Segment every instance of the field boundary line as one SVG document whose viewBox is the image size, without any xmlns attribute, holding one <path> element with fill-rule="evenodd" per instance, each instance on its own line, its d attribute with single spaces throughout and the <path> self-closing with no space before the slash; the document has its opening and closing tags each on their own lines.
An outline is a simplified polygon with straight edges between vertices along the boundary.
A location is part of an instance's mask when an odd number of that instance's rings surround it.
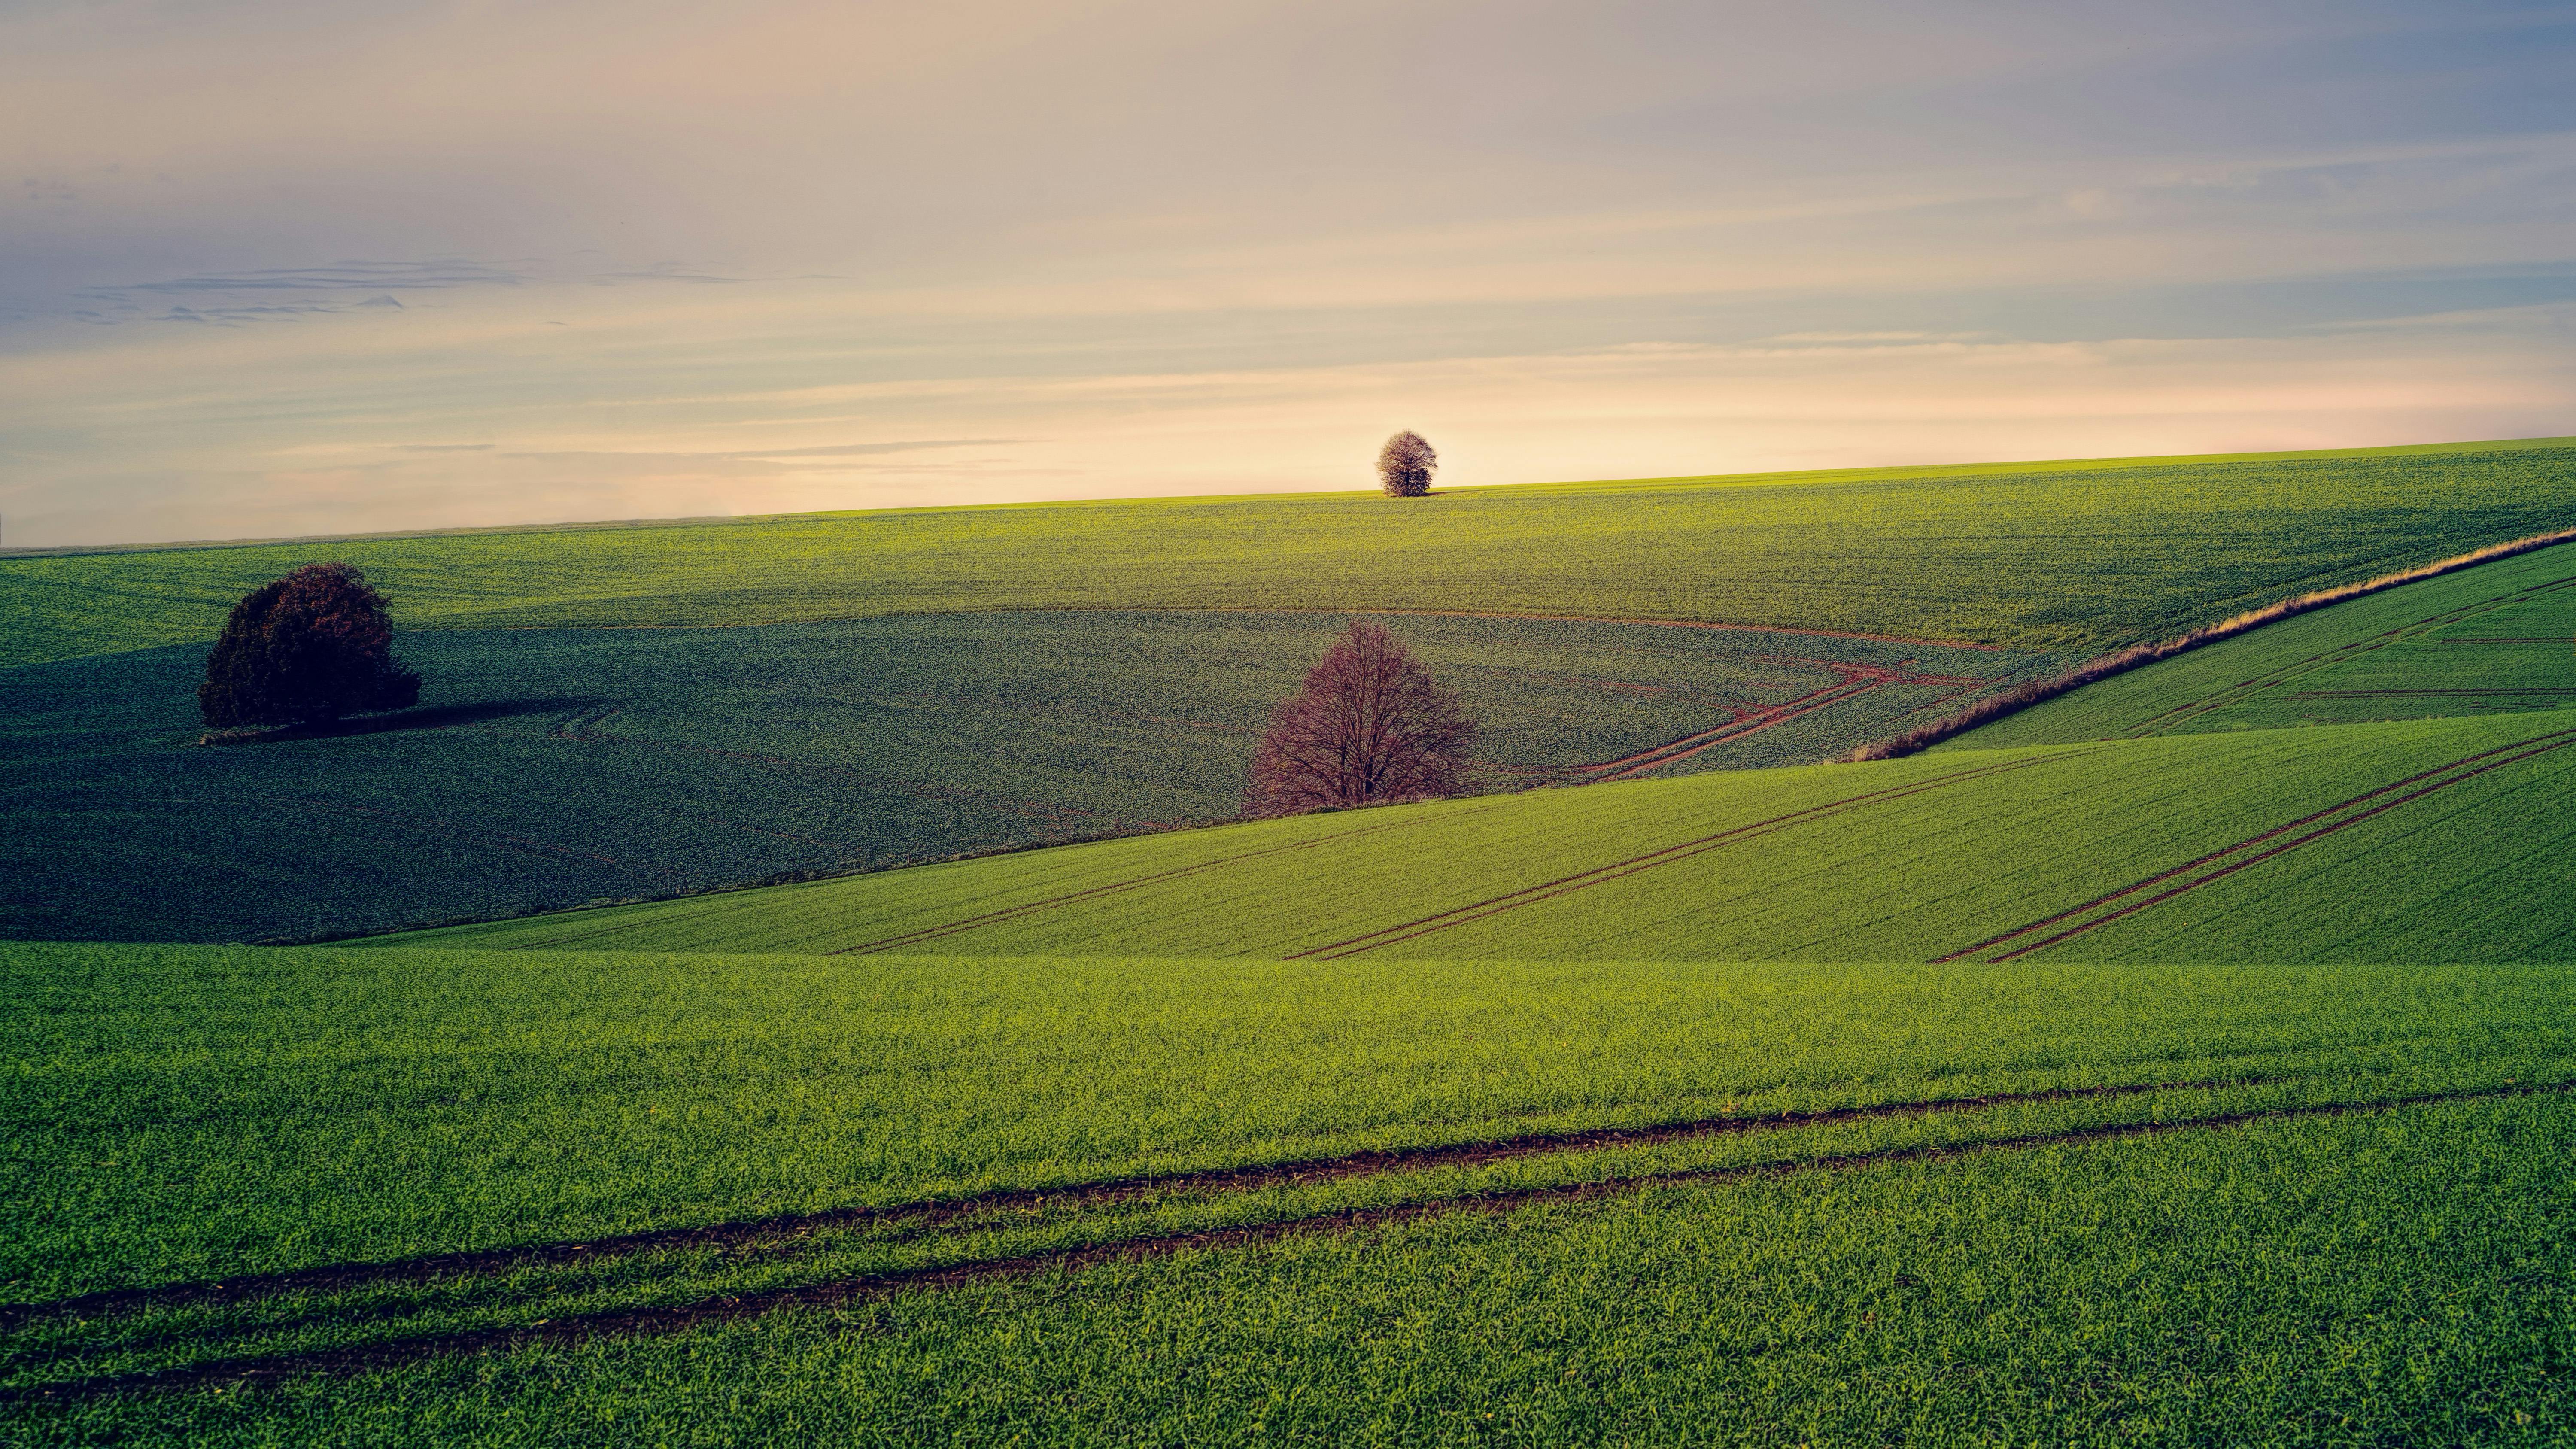
<svg viewBox="0 0 2576 1449">
<path fill-rule="evenodd" d="M 120 1313 L 140 1308 L 239 1303 L 296 1292 L 327 1291 L 599 1260 L 656 1251 L 799 1238 L 820 1230 L 887 1223 L 942 1223 L 971 1216 L 1056 1203 L 1088 1206 L 1193 1191 L 1250 1191 L 1283 1184 L 1334 1181 L 1404 1170 L 1490 1163 L 1556 1152 L 1585 1152 L 1837 1123 L 2184 1091 L 2240 1089 L 2298 1083 L 2306 1076 L 2108 1084 L 1943 1098 L 1924 1098 L 1768 1113 L 1734 1113 L 1655 1124 L 1569 1129 L 1458 1143 L 1360 1151 L 1270 1163 L 1113 1178 L 1051 1187 L 1003 1189 L 960 1197 L 927 1199 L 495 1249 L 299 1269 L 148 1287 L 104 1290 L 50 1301 L 0 1305 L 0 1330 L 55 1318 Z"/>
<path fill-rule="evenodd" d="M 2248 1110 L 2157 1122 L 2110 1124 L 1999 1138 L 1826 1155 L 1802 1160 L 1692 1169 L 1332 1212 L 1241 1227 L 1178 1233 L 1060 1249 L 974 1263 L 889 1272 L 665 1306 L 600 1310 L 527 1325 L 437 1333 L 336 1349 L 269 1355 L 0 1390 L 0 1403 L 64 1402 L 121 1393 L 184 1390 L 215 1384 L 270 1382 L 312 1374 L 350 1374 L 412 1365 L 436 1358 L 619 1336 L 659 1335 L 798 1309 L 831 1309 L 911 1291 L 938 1291 L 1204 1251 L 1251 1247 L 1296 1237 L 1363 1231 L 1469 1212 L 1495 1214 L 1544 1203 L 1579 1203 L 1667 1188 L 1757 1181 L 2098 1143 L 2469 1102 L 2508 1100 L 2568 1093 L 2576 1083 L 2561 1081 Z"/>
<path fill-rule="evenodd" d="M 1285 960 L 1334 960 L 1438 932 L 1691 857 L 1741 841 L 1842 812 L 1955 784 L 2091 753 L 2091 749 L 2077 749 L 1997 764 L 1978 766 L 1833 801 L 1679 843 L 1434 914 L 1286 956 Z"/>
<path fill-rule="evenodd" d="M 1821 700 L 1805 708 L 1754 719 L 1739 729 L 1721 727 L 1713 736 L 1671 755 L 1605 778 L 1626 779 L 1681 761 L 1720 744 L 1729 743 L 1836 705 L 1848 702 L 1892 686 L 1954 686 L 1923 708 L 1935 707 L 1974 693 L 1996 681 L 1900 672 L 1883 677 L 1870 677 L 1846 691 Z"/>
<path fill-rule="evenodd" d="M 1248 860 L 1348 840 L 1425 823 L 1423 816 L 1417 815 L 1210 860 L 987 913 L 857 945 L 841 947 L 821 953 L 828 956 L 847 954 L 864 955 L 923 943 L 1027 915 Z M 1450 818 L 1478 814 L 1498 807 L 1499 801 L 1454 813 Z"/>
<path fill-rule="evenodd" d="M 2289 697 L 2298 698 L 2477 697 L 2526 696 L 2565 697 L 2576 696 L 2576 687 L 2501 687 L 2492 689 L 2445 688 L 2433 689 L 2368 689 L 2296 691 Z"/>
<path fill-rule="evenodd" d="M 1856 749 L 1844 758 L 1853 762 L 1891 759 L 1913 754 L 1976 728 L 2093 683 L 2317 609 L 2576 540 L 2576 527 L 2528 536 L 2351 585 L 2307 593 L 2226 619 L 2158 644 L 2135 646 L 2098 657 L 2069 671 L 1981 700 L 1950 716 L 1901 735 Z"/>
<path fill-rule="evenodd" d="M 2161 712 L 2123 730 L 2125 738 L 2142 738 L 2169 731 L 2190 721 L 2232 707 L 2266 690 L 2340 665 L 2390 645 L 2418 640 L 2438 629 L 2576 585 L 2576 575 L 2458 606 L 2327 650 Z"/>
<path fill-rule="evenodd" d="M 1561 773 L 1581 778 L 1585 783 L 1620 778 L 1667 762 L 1665 757 L 1680 758 L 1678 753 L 1715 742 L 1748 723 L 1787 711 L 1800 713 L 1851 696 L 1855 680 L 1841 677 L 1833 683 L 1777 704 L 1748 709 L 1721 724 L 1692 732 L 1616 759 L 1562 767 Z"/>
<path fill-rule="evenodd" d="M 1994 653 L 2044 654 L 2049 651 L 1963 640 L 1685 619 L 1578 615 L 1477 610 L 1366 607 L 1346 609 L 1284 608 L 1257 606 L 1168 606 L 1147 608 L 1081 605 L 1056 605 L 1028 609 L 948 612 L 1108 612 L 1254 614 L 1351 617 L 1356 616 L 1455 618 L 1601 624 L 1844 639 Z"/>
<path fill-rule="evenodd" d="M 2500 768 L 2576 745 L 2576 728 L 2525 739 L 2419 773 L 2258 835 L 2053 916 L 1934 960 L 1940 964 L 1972 956 L 2022 936 L 2077 917 L 2290 832 L 2337 815 L 2384 794 L 2416 784 L 2421 788 L 2316 828 L 2306 834 L 2214 869 L 2202 876 L 1988 959 L 1989 965 L 2009 961 L 2091 931 L 2442 790 Z"/>
<path fill-rule="evenodd" d="M 1891 686 L 1919 686 L 1947 690 L 1932 703 L 1936 706 L 1999 684 L 2001 679 L 1932 674 L 1904 667 L 1776 655 L 1783 662 L 1834 673 L 1835 681 L 1793 698 L 1744 709 L 1726 721 L 1612 760 L 1547 768 L 1532 772 L 1578 784 L 1634 779 L 1722 744 L 1730 743 Z"/>
<path fill-rule="evenodd" d="M 1592 770 L 1593 782 L 1630 779 L 1693 756 L 1711 748 L 1872 693 L 1888 682 L 1880 678 L 1845 678 L 1827 688 L 1663 745 L 1624 761 L 1615 761 Z"/>
</svg>

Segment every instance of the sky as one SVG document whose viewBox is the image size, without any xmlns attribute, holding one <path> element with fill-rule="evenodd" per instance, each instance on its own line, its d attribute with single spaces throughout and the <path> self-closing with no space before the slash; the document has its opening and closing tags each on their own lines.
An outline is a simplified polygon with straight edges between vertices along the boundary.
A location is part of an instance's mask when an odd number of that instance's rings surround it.
<svg viewBox="0 0 2576 1449">
<path fill-rule="evenodd" d="M 1918 463 L 2377 445 L 2576 433 L 2576 4 L 2011 0 L 1164 3 L 379 3 L 363 0 L 0 0 L 0 544 L 42 546 L 1092 497 L 1367 488 L 1378 443 L 1409 426 L 1440 448 L 1443 486 Z"/>
</svg>

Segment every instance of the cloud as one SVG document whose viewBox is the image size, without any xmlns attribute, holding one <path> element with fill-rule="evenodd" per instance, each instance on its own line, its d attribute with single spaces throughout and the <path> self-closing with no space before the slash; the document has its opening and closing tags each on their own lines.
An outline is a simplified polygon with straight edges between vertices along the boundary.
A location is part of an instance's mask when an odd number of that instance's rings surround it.
<svg viewBox="0 0 2576 1449">
<path fill-rule="evenodd" d="M 10 468 L 12 539 L 49 543 L 782 512 L 1062 498 L 1366 488 L 1376 445 L 1397 427 L 1417 428 L 1442 448 L 1445 485 L 1897 464 L 2361 445 L 2563 433 L 2576 418 L 2576 303 L 2305 336 L 2045 342 L 1927 335 L 1830 343 L 1659 344 L 1285 368 L 922 377 L 713 393 L 668 390 L 640 411 L 615 398 L 509 406 L 527 377 L 498 378 L 490 397 L 424 398 L 407 387 L 414 365 L 390 366 L 324 430 L 307 417 L 291 450 L 270 409 L 293 418 L 312 406 L 309 384 L 181 397 L 148 374 L 129 377 L 137 407 L 107 406 L 79 383 L 62 392 L 0 359 L 0 393 L 47 420 Z M 390 443 L 390 427 L 512 438 L 511 443 Z M 278 347 L 252 333 L 199 335 L 202 345 Z M 101 454 L 82 439 L 113 431 L 121 446 Z M 329 371 L 362 380 L 365 368 L 345 359 Z M 528 378 L 554 363 L 527 357 Z"/>
<path fill-rule="evenodd" d="M 2447 433 L 2538 422 L 2576 289 L 2576 25 L 2515 2 L 2031 0 L 1821 0 L 1806 6 L 1556 0 L 1084 0 L 978 7 L 743 4 L 327 5 L 314 0 L 51 0 L 0 14 L 0 433 L 11 439 L 11 515 L 75 531 L 257 528 L 641 514 L 1178 488 L 1326 486 L 1369 434 L 1436 418 L 1464 476 L 1492 478 L 2012 453 L 2380 439 L 2398 421 Z M 2141 360 L 2168 343 L 2255 399 L 2251 411 Z M 2425 369 L 2422 408 L 2374 391 L 2397 357 Z M 2076 378 L 2133 389 L 2145 412 L 2102 395 L 2054 423 Z M 2382 410 L 2340 409 L 2292 384 L 2336 377 Z M 1889 418 L 1888 399 L 1938 396 L 1935 416 Z"/>
<path fill-rule="evenodd" d="M 230 293 L 273 291 L 314 292 L 402 289 L 448 289 L 466 286 L 518 286 L 526 279 L 518 272 L 457 259 L 421 262 L 346 262 L 330 266 L 263 269 L 244 273 L 200 275 L 92 289 L 96 293 L 122 294 L 136 292 L 163 294 Z"/>
<path fill-rule="evenodd" d="M 395 292 L 419 295 L 495 288 L 528 289 L 570 285 L 621 286 L 640 284 L 726 285 L 744 281 L 669 262 L 625 269 L 530 260 L 501 265 L 452 258 L 421 261 L 347 261 L 326 265 L 267 268 L 88 286 L 70 293 L 70 315 L 92 323 L 150 320 L 232 325 L 266 319 L 326 315 L 364 310 L 394 312 L 410 310 Z M 179 297 L 186 299 L 155 312 L 152 304 Z"/>
<path fill-rule="evenodd" d="M 1024 440 L 1005 438 L 962 439 L 891 442 L 816 447 L 748 450 L 706 455 L 747 458 L 809 458 L 872 455 L 950 448 L 1010 445 Z"/>
</svg>

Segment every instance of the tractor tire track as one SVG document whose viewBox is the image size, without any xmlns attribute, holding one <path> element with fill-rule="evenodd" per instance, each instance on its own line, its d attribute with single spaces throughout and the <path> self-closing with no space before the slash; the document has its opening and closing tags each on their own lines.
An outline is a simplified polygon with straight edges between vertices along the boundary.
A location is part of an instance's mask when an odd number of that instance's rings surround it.
<svg viewBox="0 0 2576 1449">
<path fill-rule="evenodd" d="M 2380 787 L 2074 907 L 1933 960 L 1937 964 L 1978 957 L 1994 964 L 2041 950 L 2215 882 L 2237 872 L 2499 768 L 2576 745 L 2576 728 L 2532 737 L 2457 760 Z M 2089 913 L 2211 865 L 2208 873 L 2101 915 L 2079 920 Z M 2047 937 L 1987 958 L 1982 952 L 2070 920 L 2078 923 Z M 2231 862 L 2230 857 L 2313 824 L 2317 829 Z M 2413 785 L 2416 789 L 2356 813 L 2344 814 L 2379 797 Z"/>
<path fill-rule="evenodd" d="M 1706 731 L 1686 736 L 1621 760 L 1576 768 L 1593 781 L 1630 779 L 1660 767 L 1686 759 L 1716 745 L 1749 736 L 1775 726 L 1866 695 L 1880 687 L 1882 681 L 1845 679 L 1834 685 L 1780 705 L 1753 711 Z"/>
<path fill-rule="evenodd" d="M 2420 637 L 2442 627 L 2576 586 L 2576 574 L 2563 578 L 2521 587 L 2502 595 L 2455 607 L 2364 639 L 2336 647 L 2167 710 L 2121 732 L 2124 738 L 2142 738 L 2172 729 L 2200 717 L 2238 704 L 2260 691 L 2342 664 L 2369 652 Z"/>
<path fill-rule="evenodd" d="M 827 951 L 823 955 L 865 955 L 912 946 L 1106 896 L 1250 860 L 1337 843 L 1423 823 L 1418 816 L 1235 854 L 1188 866 L 1174 868 L 911 931 L 899 935 Z M 1489 803 L 1443 819 L 1476 815 L 1498 807 Z"/>
<path fill-rule="evenodd" d="M 1973 780 L 2090 753 L 2089 748 L 1964 770 L 1829 802 L 1630 857 L 1431 915 L 1290 955 L 1284 959 L 1335 960 L 1464 925 L 1681 860 L 1816 819 Z"/>
<path fill-rule="evenodd" d="M 371 1263 L 350 1263 L 150 1287 L 106 1290 L 51 1301 L 0 1305 L 0 1331 L 52 1319 L 96 1317 L 144 1309 L 228 1305 L 295 1293 L 320 1293 L 517 1271 L 684 1249 L 728 1249 L 798 1240 L 826 1230 L 881 1225 L 935 1226 L 992 1213 L 1054 1206 L 1080 1208 L 1193 1192 L 1234 1193 L 1444 1167 L 1476 1166 L 1556 1152 L 1588 1152 L 1831 1124 L 2170 1092 L 2275 1085 L 2297 1078 L 2248 1078 L 2053 1088 L 1758 1114 L 1731 1114 L 1660 1124 L 1529 1133 L 1478 1142 L 1373 1150 L 1250 1166 L 1131 1176 L 1048 1188 L 1004 1189 L 955 1198 L 935 1198 L 491 1250 L 439 1254 Z"/>
<path fill-rule="evenodd" d="M 1469 1212 L 1495 1214 L 1541 1204 L 1589 1202 L 1665 1188 L 1717 1185 L 2160 1137 L 2181 1133 L 2404 1110 L 2415 1107 L 2565 1094 L 2576 1082 L 2456 1090 L 2215 1114 L 2156 1122 L 2101 1125 L 1959 1143 L 1932 1144 L 1738 1166 L 1701 1168 L 1333 1212 L 1242 1227 L 1169 1234 L 1034 1253 L 982 1262 L 888 1272 L 664 1306 L 604 1310 L 522 1325 L 427 1334 L 347 1347 L 220 1360 L 166 1370 L 133 1372 L 0 1390 L 0 1404 L 70 1403 L 113 1395 L 275 1382 L 312 1375 L 344 1375 L 405 1367 L 444 1357 L 573 1344 L 608 1337 L 658 1336 L 800 1309 L 829 1310 L 909 1292 L 933 1292 L 1207 1251 L 1254 1247 L 1291 1238 L 1364 1231 Z"/>
<path fill-rule="evenodd" d="M 2406 689 L 2399 688 L 2298 691 L 2288 696 L 2292 698 L 2407 698 L 2430 697 L 2538 697 L 2561 698 L 2576 697 L 2576 688 L 2532 687 L 2502 687 L 2490 689 L 2450 688 Z"/>
<path fill-rule="evenodd" d="M 1837 682 L 1785 701 L 1748 709 L 1724 723 L 1613 761 L 1565 767 L 1559 772 L 1589 781 L 1629 779 L 1696 755 L 1715 746 L 1737 740 L 1890 686 L 1924 686 L 1950 690 L 1926 708 L 1933 708 L 2001 682 L 1995 679 L 1928 674 L 1897 667 L 1800 658 L 1781 661 L 1835 673 Z"/>
</svg>

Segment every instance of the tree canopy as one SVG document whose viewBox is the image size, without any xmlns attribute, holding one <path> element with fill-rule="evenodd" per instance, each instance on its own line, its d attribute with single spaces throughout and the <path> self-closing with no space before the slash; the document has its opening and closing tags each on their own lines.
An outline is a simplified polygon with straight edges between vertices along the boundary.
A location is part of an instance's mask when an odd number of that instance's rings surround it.
<svg viewBox="0 0 2576 1449">
<path fill-rule="evenodd" d="M 1382 448 L 1377 464 L 1384 492 L 1391 496 L 1420 496 L 1428 492 L 1438 460 L 1432 446 L 1418 434 L 1408 430 L 1390 437 Z"/>
<path fill-rule="evenodd" d="M 1278 705 L 1256 755 L 1245 807 L 1253 815 L 1284 815 L 1322 808 L 1434 798 L 1459 793 L 1477 727 L 1461 712 L 1456 695 L 1436 684 L 1417 658 L 1378 623 L 1355 622 L 1306 675 L 1299 693 Z"/>
<path fill-rule="evenodd" d="M 197 692 L 204 722 L 217 727 L 328 722 L 349 714 L 409 707 L 418 702 L 421 678 L 394 659 L 390 651 L 392 627 L 383 596 L 367 584 L 360 571 L 344 563 L 316 563 L 302 567 L 249 593 L 234 607 L 208 657 L 206 679 Z"/>
</svg>

